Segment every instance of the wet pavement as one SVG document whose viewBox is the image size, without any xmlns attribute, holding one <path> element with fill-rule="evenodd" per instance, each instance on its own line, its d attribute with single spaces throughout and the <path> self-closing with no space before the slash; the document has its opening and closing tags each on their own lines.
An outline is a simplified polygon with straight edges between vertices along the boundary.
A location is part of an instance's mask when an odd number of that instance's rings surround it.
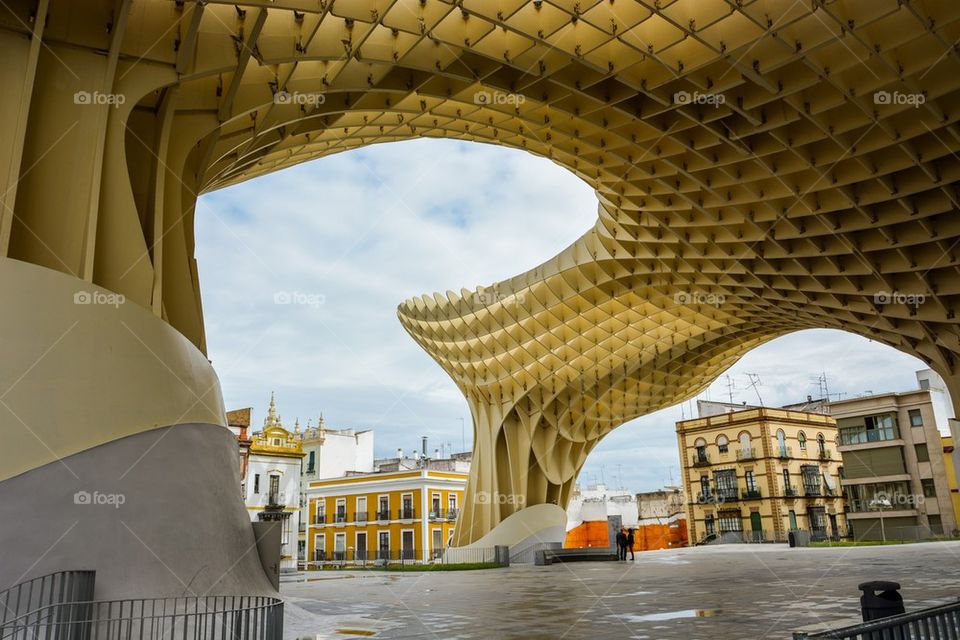
<svg viewBox="0 0 960 640">
<path fill-rule="evenodd" d="M 639 553 L 635 563 L 592 562 L 544 567 L 517 564 L 509 568 L 459 572 L 393 573 L 366 571 L 308 572 L 306 582 L 282 584 L 281 592 L 286 602 L 285 637 L 323 640 L 336 638 L 513 639 L 622 639 L 653 640 L 677 638 L 692 640 L 789 638 L 794 630 L 816 631 L 859 622 L 859 582 L 880 579 L 899 581 L 908 611 L 960 598 L 960 541 L 892 546 L 788 549 L 785 545 L 730 545 Z"/>
</svg>

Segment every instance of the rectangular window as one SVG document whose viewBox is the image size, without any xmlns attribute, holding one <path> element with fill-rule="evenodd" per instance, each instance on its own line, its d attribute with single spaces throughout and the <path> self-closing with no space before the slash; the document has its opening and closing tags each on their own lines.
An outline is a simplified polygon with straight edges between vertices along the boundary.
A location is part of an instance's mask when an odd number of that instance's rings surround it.
<svg viewBox="0 0 960 640">
<path fill-rule="evenodd" d="M 259 494 L 260 492 L 260 474 L 255 474 L 254 477 L 254 482 L 253 493 L 255 494 Z"/>
<path fill-rule="evenodd" d="M 757 486 L 754 471 L 747 471 L 745 474 L 745 480 L 746 488 L 747 492 L 757 492 Z"/>
<path fill-rule="evenodd" d="M 315 536 L 314 553 L 314 561 L 322 561 L 326 559 L 325 554 L 325 537 L 322 533 Z"/>
<path fill-rule="evenodd" d="M 933 479 L 921 479 L 921 483 L 923 494 L 926 498 L 932 498 L 936 497 L 936 492 L 935 483 Z"/>
<path fill-rule="evenodd" d="M 279 492 L 279 476 L 275 475 L 271 475 L 269 479 L 270 484 L 269 489 L 269 503 L 274 505 L 281 504 Z"/>
<path fill-rule="evenodd" d="M 706 536 L 715 535 L 716 531 L 715 526 L 714 516 L 711 514 L 705 516 L 705 524 Z"/>
<path fill-rule="evenodd" d="M 912 409 L 908 411 L 910 423 L 912 427 L 922 427 L 923 423 L 921 411 L 918 409 Z"/>
<path fill-rule="evenodd" d="M 380 531 L 378 537 L 378 559 L 386 560 L 390 560 L 390 535 L 388 531 Z"/>
<path fill-rule="evenodd" d="M 817 496 L 821 495 L 821 474 L 819 466 L 815 465 L 802 465 L 801 470 L 805 495 L 812 496 Z"/>
<path fill-rule="evenodd" d="M 918 462 L 927 462 L 930 460 L 928 451 L 926 443 L 915 444 L 915 449 Z"/>
<path fill-rule="evenodd" d="M 714 482 L 718 497 L 722 499 L 726 499 L 735 500 L 739 497 L 738 492 L 736 470 L 732 469 L 727 469 L 714 472 Z"/>
<path fill-rule="evenodd" d="M 718 449 L 719 453 L 728 453 L 728 442 L 727 440 L 723 440 L 719 442 L 718 443 Z"/>
<path fill-rule="evenodd" d="M 346 498 L 339 498 L 336 502 L 336 506 L 335 523 L 343 523 L 347 521 L 346 506 Z"/>
<path fill-rule="evenodd" d="M 346 559 L 346 533 L 336 533 L 334 540 L 334 560 L 342 561 Z"/>
<path fill-rule="evenodd" d="M 721 533 L 732 532 L 743 532 L 743 527 L 741 515 L 739 511 L 721 511 L 719 514 L 719 528 Z"/>
<path fill-rule="evenodd" d="M 355 560 L 367 560 L 367 532 L 356 532 L 355 555 Z"/>
<path fill-rule="evenodd" d="M 390 520 L 389 511 L 389 496 L 379 496 L 378 520 Z"/>
<path fill-rule="evenodd" d="M 367 497 L 356 497 L 356 522 L 365 522 L 368 520 L 367 507 Z"/>
<path fill-rule="evenodd" d="M 433 493 L 431 497 L 431 517 L 436 518 L 440 516 L 441 506 L 441 495 L 438 493 Z"/>
</svg>

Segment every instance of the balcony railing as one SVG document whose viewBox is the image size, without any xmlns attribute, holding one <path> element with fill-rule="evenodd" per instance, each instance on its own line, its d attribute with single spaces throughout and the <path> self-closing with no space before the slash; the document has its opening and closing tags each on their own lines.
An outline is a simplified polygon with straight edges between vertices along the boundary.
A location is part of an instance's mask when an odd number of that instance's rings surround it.
<svg viewBox="0 0 960 640">
<path fill-rule="evenodd" d="M 812 497 L 818 497 L 823 495 L 822 486 L 819 484 L 812 484 L 804 483 L 804 492 L 805 496 Z"/>
<path fill-rule="evenodd" d="M 389 510 L 383 509 L 377 512 L 377 521 L 390 521 L 390 514 Z"/>
<path fill-rule="evenodd" d="M 449 520 L 456 520 L 458 516 L 459 512 L 457 508 L 451 508 L 453 509 L 449 509 L 446 513 L 446 518 Z"/>
<path fill-rule="evenodd" d="M 756 458 L 756 450 L 751 447 L 745 447 L 737 450 L 737 460 L 748 460 Z"/>
<path fill-rule="evenodd" d="M 693 457 L 693 466 L 696 467 L 702 466 L 706 466 L 710 465 L 710 458 L 709 454 L 705 453 L 696 453 Z"/>
<path fill-rule="evenodd" d="M 718 488 L 716 492 L 717 498 L 724 501 L 736 501 L 739 497 L 737 488 Z"/>
<path fill-rule="evenodd" d="M 792 485 L 784 487 L 784 497 L 798 497 L 798 492 L 796 487 Z"/>
<path fill-rule="evenodd" d="M 368 518 L 368 515 L 366 511 L 358 511 L 355 515 L 355 522 L 367 522 Z"/>
<path fill-rule="evenodd" d="M 398 519 L 405 520 L 415 519 L 415 510 L 411 507 L 409 508 L 402 508 L 398 510 Z"/>
<path fill-rule="evenodd" d="M 793 456 L 792 452 L 792 448 L 788 446 L 784 446 L 782 447 L 778 447 L 777 454 L 779 458 L 784 459 L 792 458 Z"/>
<path fill-rule="evenodd" d="M 748 489 L 743 491 L 742 495 L 743 499 L 759 499 L 762 497 L 759 489 Z"/>
<path fill-rule="evenodd" d="M 832 453 L 830 449 L 824 449 L 819 451 L 819 459 L 824 460 L 828 460 L 832 459 Z"/>
<path fill-rule="evenodd" d="M 337 512 L 334 517 L 334 523 L 346 523 L 348 519 L 346 512 Z"/>
<path fill-rule="evenodd" d="M 327 520 L 327 516 L 323 513 L 319 513 L 314 516 L 313 520 L 313 524 L 318 525 L 322 525 L 326 524 Z"/>
</svg>

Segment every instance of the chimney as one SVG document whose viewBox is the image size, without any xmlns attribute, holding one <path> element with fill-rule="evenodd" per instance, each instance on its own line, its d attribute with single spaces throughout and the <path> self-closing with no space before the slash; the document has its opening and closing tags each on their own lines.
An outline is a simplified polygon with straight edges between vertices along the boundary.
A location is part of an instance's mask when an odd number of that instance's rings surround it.
<svg viewBox="0 0 960 640">
<path fill-rule="evenodd" d="M 428 447 L 428 437 L 426 436 L 422 436 L 422 453 L 423 457 L 427 457 Z"/>
</svg>

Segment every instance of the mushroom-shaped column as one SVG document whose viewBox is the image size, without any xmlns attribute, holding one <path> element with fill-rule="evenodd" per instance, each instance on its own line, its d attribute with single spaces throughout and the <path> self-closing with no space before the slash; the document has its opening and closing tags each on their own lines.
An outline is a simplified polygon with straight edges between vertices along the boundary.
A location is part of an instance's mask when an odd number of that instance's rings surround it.
<svg viewBox="0 0 960 640">
<path fill-rule="evenodd" d="M 698 392 L 744 353 L 764 341 L 793 329 L 774 324 L 761 328 L 733 312 L 735 305 L 686 300 L 668 278 L 635 277 L 632 258 L 606 257 L 597 230 L 592 230 L 551 261 L 529 272 L 487 288 L 414 298 L 400 306 L 399 317 L 406 330 L 450 375 L 469 401 L 474 424 L 474 454 L 465 500 L 456 529 L 455 547 L 475 543 L 513 514 L 537 505 L 555 504 L 558 512 L 566 507 L 572 486 L 590 451 L 607 433 L 627 420 L 678 402 Z M 514 536 L 535 532 L 528 522 Z"/>
</svg>

